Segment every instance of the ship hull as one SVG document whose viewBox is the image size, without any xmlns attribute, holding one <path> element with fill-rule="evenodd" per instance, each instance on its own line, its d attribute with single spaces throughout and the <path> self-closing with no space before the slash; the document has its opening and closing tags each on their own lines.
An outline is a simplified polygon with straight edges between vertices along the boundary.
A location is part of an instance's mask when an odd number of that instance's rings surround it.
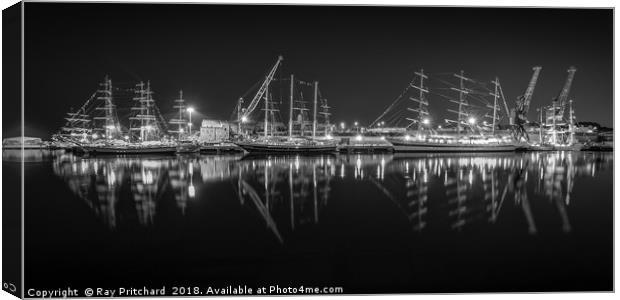
<svg viewBox="0 0 620 300">
<path fill-rule="evenodd" d="M 585 146 L 581 148 L 581 151 L 606 151 L 608 152 L 613 151 L 613 146 L 611 145 L 588 145 L 590 146 Z"/>
<path fill-rule="evenodd" d="M 133 148 L 129 147 L 83 147 L 83 152 L 93 155 L 111 155 L 109 154 L 115 155 L 120 154 L 124 155 L 131 154 L 173 154 L 177 152 L 177 147 L 173 146 L 165 146 L 163 147 L 137 147 Z"/>
<path fill-rule="evenodd" d="M 275 145 L 271 144 L 251 143 L 236 143 L 236 145 L 240 147 L 246 151 L 252 153 L 284 153 L 282 154 L 291 153 L 331 153 L 337 151 L 336 145 Z"/>
<path fill-rule="evenodd" d="M 486 144 L 482 145 L 478 144 L 451 144 L 441 143 L 419 142 L 413 142 L 394 140 L 389 140 L 392 144 L 394 148 L 394 152 L 515 152 L 518 146 L 511 144 Z"/>
<path fill-rule="evenodd" d="M 177 145 L 176 153 L 182 154 L 186 154 L 199 153 L 201 148 L 200 147 L 199 145 L 179 145 L 178 147 Z"/>
</svg>

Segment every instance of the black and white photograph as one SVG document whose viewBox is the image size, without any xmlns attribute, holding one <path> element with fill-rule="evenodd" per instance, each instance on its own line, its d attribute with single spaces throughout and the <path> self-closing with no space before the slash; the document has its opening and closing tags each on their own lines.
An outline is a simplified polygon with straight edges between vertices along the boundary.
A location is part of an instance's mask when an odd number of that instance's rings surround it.
<svg viewBox="0 0 620 300">
<path fill-rule="evenodd" d="M 614 293 L 614 254 L 614 4 L 607 6 L 522 6 L 454 5 L 403 3 L 297 3 L 98 1 L 24 1 L 3 4 L 2 24 L 2 295 L 25 298 L 284 296 L 391 295 L 510 293 Z"/>
</svg>

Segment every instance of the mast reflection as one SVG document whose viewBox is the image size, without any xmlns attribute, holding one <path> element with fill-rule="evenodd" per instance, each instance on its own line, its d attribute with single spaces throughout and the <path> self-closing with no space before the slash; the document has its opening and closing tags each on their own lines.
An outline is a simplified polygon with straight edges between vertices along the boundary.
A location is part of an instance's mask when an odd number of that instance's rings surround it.
<svg viewBox="0 0 620 300">
<path fill-rule="evenodd" d="M 78 198 L 82 199 L 107 226 L 112 229 L 116 228 L 120 222 L 131 223 L 135 221 L 142 226 L 150 226 L 154 222 L 159 204 L 166 199 L 165 195 L 170 191 L 180 213 L 184 216 L 189 202 L 198 197 L 196 185 L 207 182 L 229 180 L 233 172 L 232 161 L 238 160 L 240 156 L 198 157 L 193 156 L 163 157 L 109 157 L 83 158 L 68 154 L 62 154 L 55 157 L 53 164 L 54 173 L 65 181 L 70 189 Z"/>
<path fill-rule="evenodd" d="M 377 194 L 366 195 L 380 201 L 389 201 L 395 209 L 394 213 L 406 218 L 413 232 L 423 232 L 431 226 L 435 229 L 461 231 L 473 226 L 491 226 L 514 219 L 501 216 L 515 215 L 522 220 L 515 228 L 525 225 L 522 231 L 534 235 L 543 230 L 540 224 L 554 224 L 542 221 L 543 217 L 557 217 L 543 213 L 545 209 L 556 210 L 561 230 L 566 233 L 572 232 L 569 208 L 574 187 L 581 177 L 594 177 L 601 171 L 612 168 L 614 156 L 603 153 L 573 152 L 540 152 L 534 153 L 500 154 L 396 154 L 320 156 L 209 156 L 80 158 L 66 153 L 55 155 L 53 162 L 54 172 L 65 181 L 72 193 L 85 202 L 99 219 L 111 229 L 124 225 L 150 226 L 157 222 L 157 213 L 170 213 L 169 208 L 182 217 L 194 207 L 193 202 L 209 200 L 211 183 L 232 182 L 231 195 L 220 195 L 224 200 L 239 203 L 239 212 L 249 209 L 258 215 L 277 242 L 284 243 L 298 232 L 316 228 L 331 201 L 339 201 L 346 196 L 333 191 L 332 186 L 337 185 L 350 189 L 369 184 Z"/>
<path fill-rule="evenodd" d="M 432 154 L 406 154 L 386 155 L 380 160 L 391 162 L 387 164 L 378 162 L 366 166 L 366 173 L 376 167 L 377 172 L 368 178 L 354 177 L 359 180 L 370 180 L 390 201 L 394 202 L 411 223 L 414 230 L 419 231 L 426 227 L 428 222 L 423 217 L 429 213 L 428 201 L 437 201 L 446 203 L 435 208 L 440 210 L 445 207 L 444 212 L 438 212 L 450 219 L 450 228 L 454 230 L 462 230 L 466 225 L 483 221 L 493 224 L 501 217 L 501 211 L 507 199 L 512 199 L 515 206 L 519 206 L 527 225 L 527 232 L 535 235 L 538 231 L 531 202 L 547 199 L 559 213 L 563 231 L 567 233 L 571 231 L 571 227 L 567 208 L 570 204 L 570 198 L 576 177 L 593 177 L 598 170 L 611 168 L 613 157 L 602 153 L 568 152 L 563 151 L 513 154 L 468 155 Z M 355 174 L 365 173 L 363 169 L 356 165 Z M 429 185 L 437 186 L 431 194 Z"/>
<path fill-rule="evenodd" d="M 327 205 L 330 194 L 330 182 L 336 174 L 336 167 L 333 157 L 328 156 L 312 157 L 288 156 L 276 156 L 263 158 L 251 158 L 240 161 L 238 171 L 238 196 L 242 205 L 247 205 L 249 198 L 264 220 L 266 224 L 280 243 L 284 242 L 283 232 L 290 234 L 304 226 L 311 226 L 319 223 L 321 210 Z"/>
</svg>

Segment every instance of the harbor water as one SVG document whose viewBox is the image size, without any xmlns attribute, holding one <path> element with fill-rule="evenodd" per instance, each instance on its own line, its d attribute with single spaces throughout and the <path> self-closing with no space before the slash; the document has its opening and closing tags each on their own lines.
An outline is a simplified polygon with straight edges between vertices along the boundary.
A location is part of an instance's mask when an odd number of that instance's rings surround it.
<svg viewBox="0 0 620 300">
<path fill-rule="evenodd" d="M 342 287 L 345 293 L 480 292 L 521 292 L 611 290 L 613 277 L 613 153 L 551 152 L 464 154 L 404 154 L 289 156 L 202 155 L 98 157 L 82 158 L 60 151 L 31 150 L 25 154 L 25 288 L 49 289 L 66 288 L 96 288 L 184 286 L 216 286 Z M 19 184 L 19 154 L 3 151 L 4 184 Z"/>
</svg>

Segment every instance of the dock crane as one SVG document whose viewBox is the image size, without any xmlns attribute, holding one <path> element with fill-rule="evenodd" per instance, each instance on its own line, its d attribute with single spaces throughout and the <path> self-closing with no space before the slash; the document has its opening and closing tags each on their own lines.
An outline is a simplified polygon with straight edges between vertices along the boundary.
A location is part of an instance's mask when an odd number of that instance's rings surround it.
<svg viewBox="0 0 620 300">
<path fill-rule="evenodd" d="M 515 140 L 520 141 L 522 140 L 529 141 L 529 136 L 524 126 L 524 125 L 528 123 L 527 114 L 528 114 L 531 101 L 538 78 L 542 67 L 538 66 L 534 66 L 532 71 L 534 71 L 530 80 L 527 88 L 524 94 L 518 97 L 517 97 L 515 110 L 514 113 L 514 130 Z"/>
<path fill-rule="evenodd" d="M 554 104 L 553 106 L 557 108 L 556 117 L 563 118 L 570 90 L 575 73 L 578 70 L 572 66 L 567 70 L 568 75 L 565 83 L 558 97 L 553 100 Z"/>
<path fill-rule="evenodd" d="M 247 121 L 251 113 L 256 109 L 262 98 L 265 98 L 265 102 L 268 103 L 267 96 L 267 92 L 269 85 L 273 79 L 275 74 L 283 59 L 283 57 L 279 56 L 276 62 L 270 70 L 266 76 L 260 87 L 249 104 L 246 108 L 242 108 L 243 101 L 241 98 L 237 107 L 237 120 L 239 124 L 243 123 Z M 267 114 L 268 110 L 266 106 L 265 114 Z M 267 118 L 265 118 L 265 122 L 267 122 Z"/>
<path fill-rule="evenodd" d="M 567 70 L 568 73 L 567 78 L 563 87 L 558 96 L 552 100 L 552 105 L 546 109 L 546 122 L 548 126 L 551 122 L 553 137 L 553 143 L 557 143 L 557 125 L 564 125 L 564 114 L 566 106 L 568 102 L 568 97 L 574 77 L 575 73 L 578 70 L 572 66 Z M 568 123 L 572 123 L 570 119 Z M 568 125 L 572 127 L 572 124 Z"/>
</svg>

